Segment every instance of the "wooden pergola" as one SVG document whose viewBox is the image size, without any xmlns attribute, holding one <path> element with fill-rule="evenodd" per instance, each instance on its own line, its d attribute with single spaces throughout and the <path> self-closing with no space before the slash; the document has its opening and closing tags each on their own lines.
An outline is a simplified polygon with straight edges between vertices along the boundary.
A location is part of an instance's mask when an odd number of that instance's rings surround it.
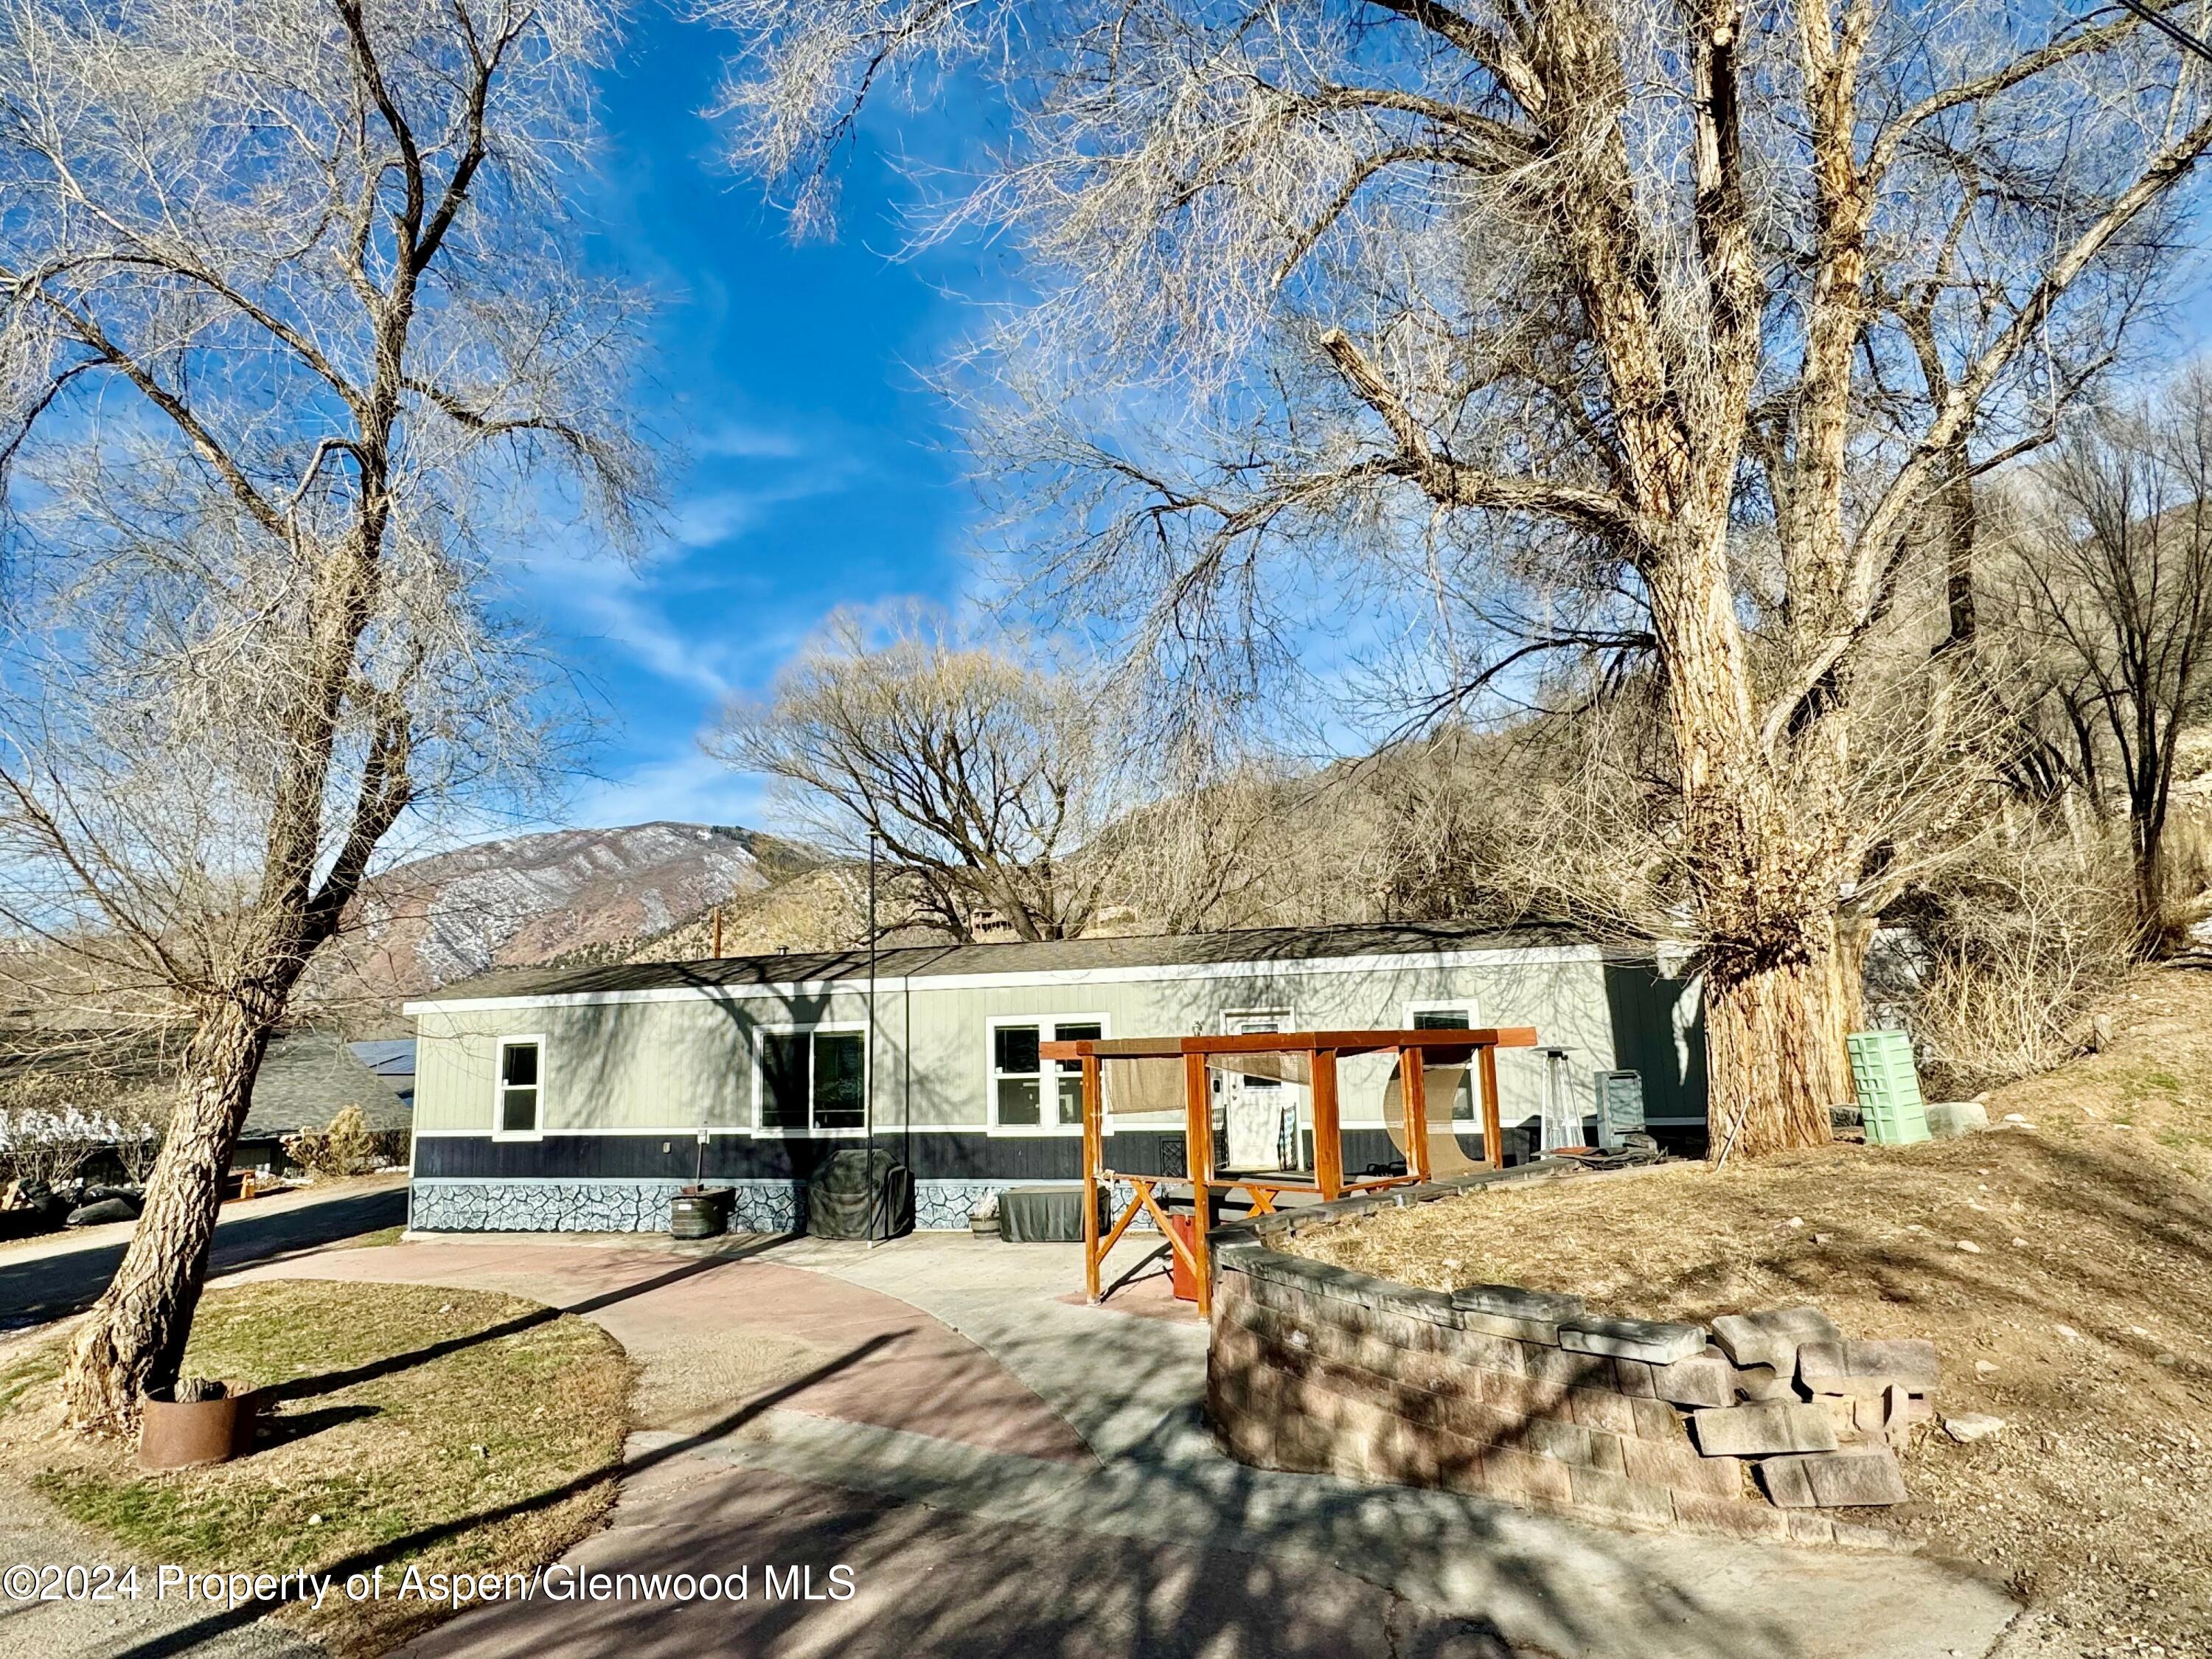
<svg viewBox="0 0 2212 1659">
<path fill-rule="evenodd" d="M 1538 1041 L 1534 1028 L 1343 1030 L 1049 1042 L 1040 1046 L 1044 1060 L 1079 1063 L 1081 1074 L 1085 1287 L 1090 1302 L 1100 1301 L 1101 1262 L 1140 1212 L 1148 1213 L 1195 1282 L 1200 1312 L 1211 1311 L 1206 1224 L 1215 1194 L 1242 1190 L 1256 1214 L 1271 1212 L 1285 1194 L 1309 1193 L 1323 1199 L 1432 1179 L 1425 1071 L 1436 1059 L 1471 1057 L 1477 1085 L 1485 1164 L 1494 1169 L 1503 1163 L 1495 1052 L 1500 1048 L 1532 1048 Z M 1255 1060 L 1279 1055 L 1304 1072 L 1310 1088 L 1314 1146 L 1313 1170 L 1217 1171 L 1213 1152 L 1210 1068 L 1279 1075 Z M 1179 1060 L 1187 1172 L 1171 1175 L 1115 1170 L 1105 1162 L 1105 1067 Z M 1338 1081 L 1340 1058 L 1395 1053 L 1402 1105 L 1407 1174 L 1347 1180 L 1344 1174 Z M 1189 1188 L 1193 1219 L 1188 1244 L 1171 1224 L 1161 1199 L 1163 1189 Z M 1118 1181 L 1129 1183 L 1133 1200 L 1101 1231 L 1099 1193 Z"/>
</svg>

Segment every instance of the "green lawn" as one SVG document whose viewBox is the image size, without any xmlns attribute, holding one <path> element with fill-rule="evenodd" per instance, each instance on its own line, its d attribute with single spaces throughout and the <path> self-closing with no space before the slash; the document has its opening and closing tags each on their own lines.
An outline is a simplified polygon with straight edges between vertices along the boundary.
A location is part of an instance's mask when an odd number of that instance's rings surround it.
<svg viewBox="0 0 2212 1659">
<path fill-rule="evenodd" d="M 277 1280 L 210 1293 L 197 1319 L 185 1372 L 274 1389 L 280 1397 L 255 1455 L 214 1468 L 148 1476 L 120 1446 L 90 1447 L 49 1434 L 16 1437 L 8 1448 L 9 1466 L 57 1507 L 146 1560 L 250 1572 L 362 1571 L 375 1563 L 435 1571 L 523 1570 L 551 1558 L 595 1526 L 611 1501 L 633 1370 L 617 1343 L 591 1323 L 512 1297 L 430 1287 Z M 434 1617 L 417 1603 L 351 1603 L 332 1595 L 319 1614 L 296 1606 L 283 1616 L 339 1654 L 381 1652 Z M 60 1358 L 55 1345 L 0 1369 L 0 1410 L 46 1402 Z"/>
</svg>

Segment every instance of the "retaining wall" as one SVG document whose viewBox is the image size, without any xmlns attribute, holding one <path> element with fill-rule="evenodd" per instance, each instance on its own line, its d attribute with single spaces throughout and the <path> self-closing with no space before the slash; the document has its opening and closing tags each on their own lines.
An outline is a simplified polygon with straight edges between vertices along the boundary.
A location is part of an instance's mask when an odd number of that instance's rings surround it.
<svg viewBox="0 0 2212 1659">
<path fill-rule="evenodd" d="M 1741 1364 L 1701 1327 L 1591 1315 L 1577 1299 L 1491 1285 L 1449 1292 L 1421 1290 L 1270 1249 L 1284 1229 L 1340 1222 L 1385 1205 L 1480 1197 L 1468 1189 L 1498 1183 L 1495 1176 L 1418 1188 L 1236 1224 L 1211 1235 L 1215 1269 L 1206 1408 L 1219 1440 L 1233 1456 L 1256 1466 L 1471 1492 L 1627 1526 L 1886 1550 L 1911 1547 L 1862 1508 L 1847 1516 L 1823 1510 L 1903 1498 L 1892 1441 L 1925 1412 L 1925 1392 L 1908 1396 L 1893 1382 L 1835 1397 L 1817 1395 L 1773 1364 Z M 1753 1316 L 1763 1340 L 1814 1352 L 1816 1311 Z M 1860 1401 L 1881 1402 L 1863 1429 Z"/>
</svg>

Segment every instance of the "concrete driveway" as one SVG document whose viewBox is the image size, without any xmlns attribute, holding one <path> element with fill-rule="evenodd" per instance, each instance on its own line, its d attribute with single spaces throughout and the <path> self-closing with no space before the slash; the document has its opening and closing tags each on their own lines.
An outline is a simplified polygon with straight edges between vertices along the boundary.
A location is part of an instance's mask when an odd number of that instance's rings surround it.
<svg viewBox="0 0 2212 1659">
<path fill-rule="evenodd" d="M 727 1376 L 665 1425 L 634 1433 L 612 1523 L 561 1564 L 569 1574 L 605 1574 L 609 1600 L 523 1600 L 465 1612 L 407 1650 L 459 1659 L 530 1651 L 807 1656 L 1545 1655 L 1610 1659 L 1941 1659 L 1987 1654 L 2017 1609 L 1990 1583 L 1937 1563 L 1607 1531 L 1476 1499 L 1248 1469 L 1219 1455 L 1200 1423 L 1204 1329 L 1150 1284 L 1103 1310 L 1081 1306 L 1077 1250 L 923 1236 L 877 1249 L 804 1240 L 708 1258 L 640 1244 L 550 1239 L 436 1240 L 305 1258 L 250 1274 L 439 1282 L 509 1290 L 572 1308 L 603 1323 L 643 1362 L 647 1395 L 688 1375 Z M 744 1599 L 702 1599 L 649 1575 L 728 1575 L 744 1570 Z M 760 1343 L 798 1342 L 805 1351 L 749 1376 L 740 1356 Z"/>
</svg>

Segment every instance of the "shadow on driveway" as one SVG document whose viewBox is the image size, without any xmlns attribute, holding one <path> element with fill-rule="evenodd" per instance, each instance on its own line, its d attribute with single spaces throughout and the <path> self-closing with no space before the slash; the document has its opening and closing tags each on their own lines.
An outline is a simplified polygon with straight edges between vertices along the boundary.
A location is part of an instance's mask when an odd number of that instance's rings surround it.
<svg viewBox="0 0 2212 1659">
<path fill-rule="evenodd" d="M 369 1231 L 404 1224 L 407 1215 L 408 1188 L 400 1186 L 224 1223 L 216 1231 L 210 1275 L 258 1264 Z M 8 1264 L 0 1261 L 0 1331 L 47 1322 L 84 1310 L 102 1293 L 123 1258 L 125 1244 L 119 1243 Z"/>
</svg>

